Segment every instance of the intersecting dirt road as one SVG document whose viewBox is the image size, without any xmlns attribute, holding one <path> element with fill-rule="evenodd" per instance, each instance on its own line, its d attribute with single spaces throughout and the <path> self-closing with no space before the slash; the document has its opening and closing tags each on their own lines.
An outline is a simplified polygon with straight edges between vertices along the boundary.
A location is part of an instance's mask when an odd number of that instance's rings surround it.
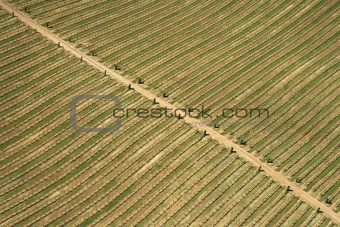
<svg viewBox="0 0 340 227">
<path fill-rule="evenodd" d="M 234 149 L 241 158 L 255 166 L 260 167 L 264 170 L 265 174 L 283 186 L 289 186 L 293 193 L 295 195 L 315 209 L 320 208 L 324 215 L 332 220 L 340 226 L 340 215 L 335 212 L 310 194 L 299 187 L 296 183 L 292 182 L 282 173 L 278 172 L 254 155 L 248 152 L 246 148 L 241 147 L 212 128 L 201 124 L 196 124 L 201 122 L 200 120 L 186 116 L 183 120 L 191 125 L 195 128 L 201 131 L 206 130 L 210 137 L 229 148 L 233 147 Z M 65 41 L 44 27 L 40 25 L 32 19 L 26 14 L 22 12 L 9 2 L 4 0 L 0 0 L 1 7 L 11 13 L 14 12 L 15 16 L 32 28 L 37 31 L 45 37 L 57 44 L 59 43 L 66 51 L 75 56 L 82 59 L 90 65 L 103 72 L 105 71 L 112 79 L 117 80 L 126 85 L 131 84 L 135 91 L 139 93 L 150 100 L 156 99 L 161 107 L 166 107 L 170 109 L 176 109 L 176 106 L 156 96 L 156 95 L 134 83 L 128 79 L 120 75 L 113 70 L 102 64 L 92 57 L 87 55 L 72 44 Z"/>
</svg>

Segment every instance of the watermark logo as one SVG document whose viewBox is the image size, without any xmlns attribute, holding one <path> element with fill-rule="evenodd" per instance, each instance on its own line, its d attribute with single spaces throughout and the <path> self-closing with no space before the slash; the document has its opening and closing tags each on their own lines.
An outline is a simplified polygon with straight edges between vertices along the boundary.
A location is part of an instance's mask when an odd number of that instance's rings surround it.
<svg viewBox="0 0 340 227">
<path fill-rule="evenodd" d="M 76 111 L 76 107 L 77 103 L 81 100 L 109 100 L 113 102 L 116 108 L 121 108 L 120 101 L 116 96 L 110 95 L 81 95 L 79 96 L 75 96 L 72 100 L 70 104 L 70 121 L 71 125 L 76 131 L 83 132 L 114 132 L 118 130 L 121 126 L 121 121 L 120 119 L 116 120 L 114 125 L 110 127 L 104 128 L 86 128 L 79 126 L 77 122 Z"/>
<path fill-rule="evenodd" d="M 121 127 L 123 118 L 127 119 L 131 117 L 148 118 L 160 118 L 164 117 L 169 118 L 176 118 L 181 119 L 188 117 L 198 119 L 200 118 L 202 122 L 197 122 L 194 124 L 199 125 L 211 126 L 218 128 L 224 124 L 218 124 L 207 120 L 216 117 L 222 117 L 223 119 L 240 118 L 238 119 L 247 118 L 251 119 L 268 118 L 269 116 L 269 110 L 257 108 L 253 109 L 237 108 L 234 109 L 230 108 L 224 108 L 221 115 L 212 116 L 209 112 L 211 108 L 205 108 L 203 105 L 199 108 L 183 108 L 173 109 L 165 107 L 151 108 L 122 108 L 118 97 L 111 95 L 80 95 L 73 98 L 70 104 L 70 123 L 74 130 L 81 132 L 115 132 Z M 77 103 L 81 100 L 101 100 L 113 102 L 114 106 L 112 113 L 112 118 L 114 121 L 113 126 L 104 128 L 88 128 L 79 126 L 77 119 L 77 113 L 76 109 Z"/>
<path fill-rule="evenodd" d="M 202 104 L 201 108 L 185 108 L 173 109 L 165 107 L 161 108 L 128 108 L 127 109 L 121 108 L 115 108 L 113 111 L 113 117 L 118 119 L 131 117 L 131 115 L 136 116 L 140 118 L 159 118 L 164 117 L 169 118 L 176 117 L 180 116 L 184 118 L 184 117 L 188 116 L 191 118 L 201 118 L 203 119 L 208 118 L 212 119 L 214 117 L 209 113 L 210 109 L 205 108 Z M 234 118 L 258 118 L 269 117 L 269 109 L 261 109 L 257 108 L 253 109 L 247 109 L 243 108 L 239 109 L 234 109 L 228 108 L 222 110 L 222 114 L 220 116 L 227 119 Z"/>
</svg>

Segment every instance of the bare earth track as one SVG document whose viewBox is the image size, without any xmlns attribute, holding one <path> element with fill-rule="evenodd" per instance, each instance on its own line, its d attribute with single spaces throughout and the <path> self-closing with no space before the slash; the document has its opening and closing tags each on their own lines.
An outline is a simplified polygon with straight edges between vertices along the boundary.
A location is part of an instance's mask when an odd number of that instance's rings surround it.
<svg viewBox="0 0 340 227">
<path fill-rule="evenodd" d="M 312 196 L 310 193 L 306 192 L 293 182 L 292 182 L 282 173 L 278 172 L 247 151 L 247 148 L 240 147 L 240 146 L 219 133 L 212 128 L 201 124 L 195 124 L 200 122 L 199 120 L 186 116 L 183 121 L 196 126 L 192 126 L 201 131 L 205 130 L 211 137 L 227 147 L 232 147 L 237 151 L 238 156 L 255 166 L 261 167 L 265 172 L 267 176 L 271 177 L 274 181 L 278 182 L 283 186 L 288 186 L 293 190 L 294 194 L 300 198 L 300 199 L 316 209 L 320 208 L 324 215 L 339 225 L 340 225 L 340 215 L 336 213 L 330 208 Z M 59 43 L 65 50 L 79 58 L 82 58 L 88 64 L 101 71 L 105 72 L 114 79 L 119 81 L 126 85 L 131 84 L 134 89 L 139 93 L 150 100 L 157 99 L 161 107 L 165 107 L 171 109 L 176 109 L 176 106 L 156 96 L 156 95 L 134 83 L 128 79 L 116 73 L 116 72 L 105 66 L 92 57 L 88 56 L 73 45 L 63 40 L 45 28 L 38 24 L 32 19 L 29 16 L 22 13 L 14 6 L 6 1 L 2 0 L 0 2 L 2 8 L 12 13 L 12 12 L 22 21 L 50 40 L 57 44 Z"/>
</svg>

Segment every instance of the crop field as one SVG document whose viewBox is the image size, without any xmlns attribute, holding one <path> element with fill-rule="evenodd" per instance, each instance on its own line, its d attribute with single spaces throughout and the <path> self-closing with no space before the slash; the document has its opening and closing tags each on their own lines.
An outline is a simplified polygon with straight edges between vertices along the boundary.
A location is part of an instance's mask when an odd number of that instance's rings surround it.
<svg viewBox="0 0 340 227">
<path fill-rule="evenodd" d="M 140 79 L 145 81 L 143 86 L 159 95 L 169 94 L 172 102 L 184 107 L 198 107 L 203 105 L 210 109 L 212 117 L 208 119 L 211 123 L 221 125 L 219 131 L 239 143 L 242 139 L 262 161 L 267 162 L 279 171 L 284 171 L 290 178 L 322 201 L 327 201 L 334 210 L 339 211 L 340 196 L 339 167 L 339 112 L 339 32 L 340 4 L 337 0 L 257 1 L 168 1 L 164 3 L 157 1 L 117 1 L 113 4 L 109 1 L 41 1 L 19 1 L 14 1 L 23 9 L 28 9 L 31 15 L 42 24 L 48 24 L 52 30 L 66 40 L 70 40 L 90 54 L 95 53 L 98 60 L 113 68 L 118 64 L 123 70 L 123 75 L 136 81 Z M 252 108 L 268 109 L 269 117 L 246 117 L 246 111 Z M 226 108 L 237 110 L 242 117 L 226 117 L 221 114 Z"/>
<path fill-rule="evenodd" d="M 8 31 L 0 36 L 2 49 L 1 58 L 1 130 L 0 199 L 1 209 L 0 220 L 1 226 L 22 225 L 77 225 L 91 226 L 111 224 L 126 225 L 142 225 L 151 224 L 163 226 L 192 225 L 202 224 L 211 225 L 227 224 L 234 225 L 284 225 L 297 224 L 301 226 L 315 225 L 330 226 L 332 222 L 279 185 L 256 168 L 250 165 L 226 148 L 207 138 L 201 138 L 201 134 L 178 118 L 156 120 L 132 118 L 122 120 L 122 128 L 116 133 L 90 133 L 74 131 L 69 123 L 69 104 L 73 96 L 91 93 L 119 96 L 122 106 L 127 108 L 150 106 L 151 102 L 75 58 L 1 9 L 0 13 L 1 29 Z M 87 127 L 102 127 L 110 125 L 110 105 L 106 102 L 93 102 L 82 100 L 77 105 L 77 121 Z"/>
<path fill-rule="evenodd" d="M 164 1 L 58 0 L 0 0 L 13 9 L 13 14 L 0 7 L 0 104 L 1 133 L 0 152 L 0 226 L 260 226 L 340 226 L 337 222 L 340 209 L 339 96 L 340 43 L 339 38 L 340 3 L 335 0 L 265 0 L 261 1 L 175 0 Z M 194 127 L 190 120 L 174 116 L 170 118 L 137 117 L 136 113 L 117 119 L 111 115 L 118 104 L 107 98 L 84 98 L 84 94 L 118 98 L 121 109 L 159 108 L 166 102 L 180 108 L 199 109 L 203 106 L 209 114 L 196 120 L 217 132 L 209 134 L 199 127 Z M 85 132 L 71 126 L 76 120 L 78 127 L 91 129 L 110 128 L 120 120 L 120 128 L 113 132 Z M 335 218 L 322 208 L 313 206 L 315 200 L 338 216 Z M 75 106 L 76 119 L 72 119 L 72 101 L 81 96 Z M 304 191 L 305 195 L 285 184 L 285 179 Z M 111 72 L 116 73 L 133 82 L 132 87 Z M 65 43 L 85 54 L 81 59 Z M 22 17 L 29 17 L 36 21 L 37 25 L 24 21 Z M 231 147 L 220 141 L 218 135 L 230 141 Z M 47 30 L 45 34 L 36 29 L 40 24 Z M 154 95 L 160 103 L 150 99 L 147 92 Z M 267 167 L 277 173 L 277 178 L 272 176 Z M 49 32 L 62 41 L 53 40 Z M 102 64 L 111 69 L 103 71 Z M 17 6 L 23 16 L 15 12 Z"/>
</svg>

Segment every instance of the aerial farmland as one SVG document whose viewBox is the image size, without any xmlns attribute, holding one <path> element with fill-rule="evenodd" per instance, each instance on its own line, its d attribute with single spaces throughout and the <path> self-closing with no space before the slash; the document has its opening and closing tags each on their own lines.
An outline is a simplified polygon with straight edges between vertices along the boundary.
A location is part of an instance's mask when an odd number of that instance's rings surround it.
<svg viewBox="0 0 340 227">
<path fill-rule="evenodd" d="M 1 127 L 0 158 L 0 226 L 307 226 L 340 226 L 340 41 L 340 2 L 335 0 L 264 0 L 260 1 L 214 0 L 125 1 L 99 0 L 0 0 L 0 104 Z"/>
</svg>

